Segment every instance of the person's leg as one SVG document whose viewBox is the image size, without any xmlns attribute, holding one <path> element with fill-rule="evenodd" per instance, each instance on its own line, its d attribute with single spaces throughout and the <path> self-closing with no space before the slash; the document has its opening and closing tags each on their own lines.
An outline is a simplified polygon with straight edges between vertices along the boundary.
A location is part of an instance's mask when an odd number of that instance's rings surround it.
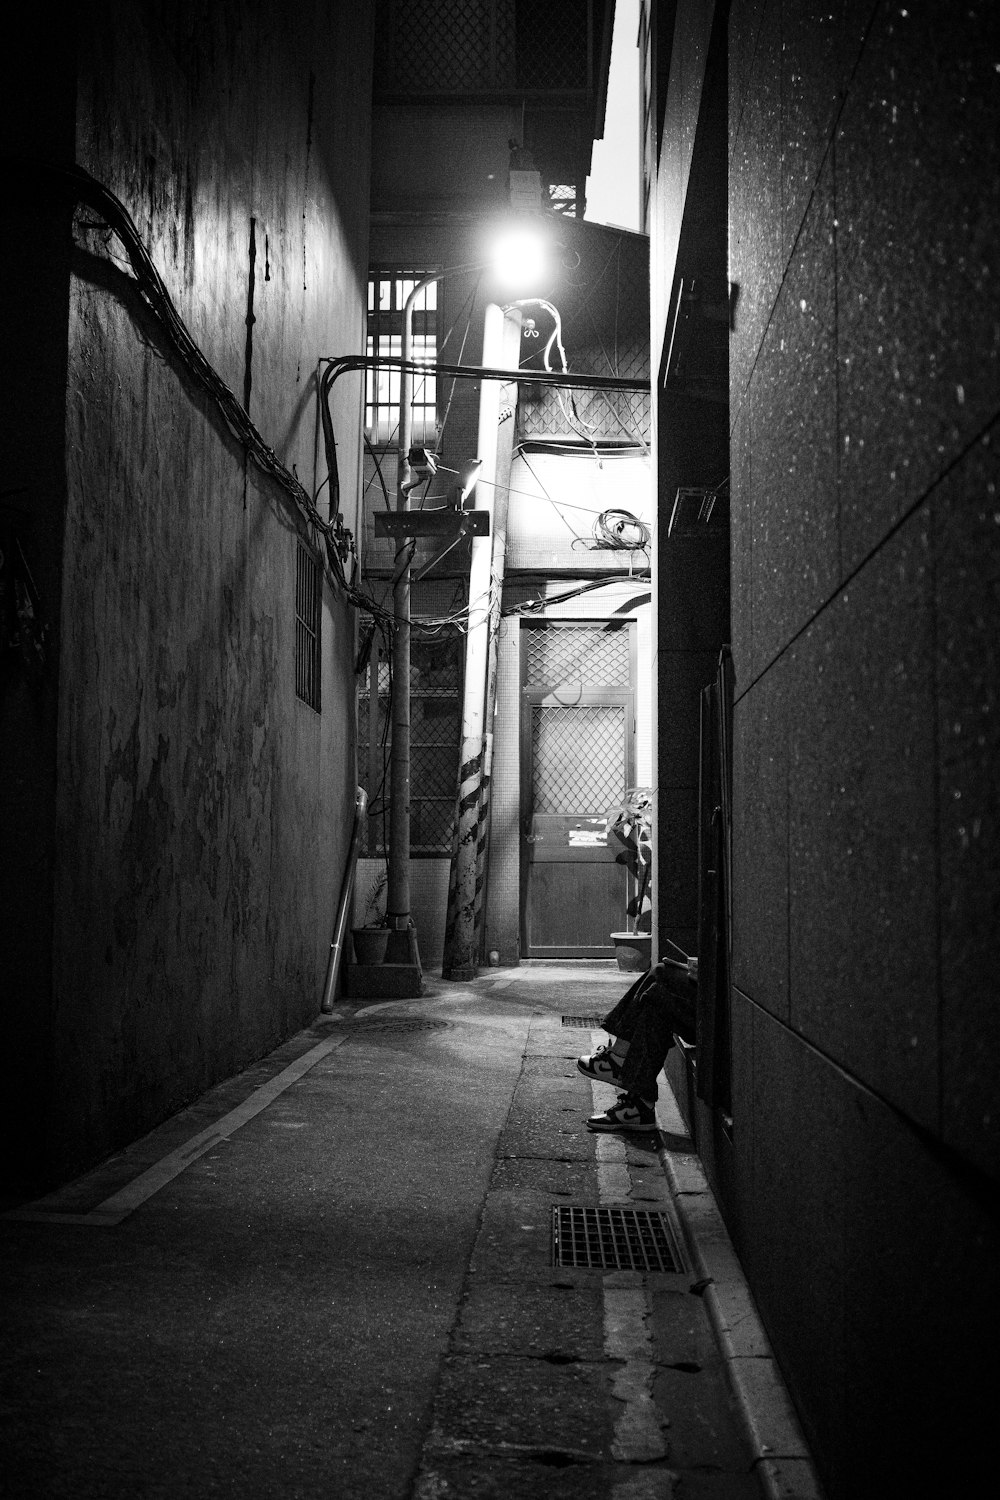
<svg viewBox="0 0 1000 1500">
<path fill-rule="evenodd" d="M 656 968 L 651 968 L 644 971 L 629 988 L 604 1019 L 603 1029 L 616 1038 L 630 1040 L 637 1022 L 642 1012 L 645 999 L 655 985 Z"/>
<path fill-rule="evenodd" d="M 604 1019 L 603 1028 L 613 1038 L 610 1043 L 602 1044 L 590 1054 L 585 1054 L 578 1059 L 578 1070 L 588 1077 L 622 1087 L 619 1081 L 632 1036 L 641 1015 L 645 997 L 653 983 L 651 976 L 654 970 L 645 970 L 629 988 Z"/>
<path fill-rule="evenodd" d="M 612 1080 L 615 1086 L 625 1091 L 625 1097 L 609 1110 L 588 1118 L 588 1127 L 597 1130 L 648 1128 L 655 1124 L 654 1108 L 658 1093 L 657 1079 L 676 1034 L 694 1037 L 696 982 L 684 965 L 666 960 L 651 971 L 653 982 L 635 998 L 636 1003 L 628 1018 L 631 1028 L 631 1039 Z"/>
</svg>

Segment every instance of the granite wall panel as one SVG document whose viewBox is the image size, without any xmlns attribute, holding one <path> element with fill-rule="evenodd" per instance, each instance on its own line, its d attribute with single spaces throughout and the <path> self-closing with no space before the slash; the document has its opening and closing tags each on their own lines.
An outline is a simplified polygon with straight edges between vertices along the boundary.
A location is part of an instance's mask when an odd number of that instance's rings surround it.
<svg viewBox="0 0 1000 1500">
<path fill-rule="evenodd" d="M 791 676 L 790 663 L 782 657 L 736 703 L 734 713 L 733 819 L 733 982 L 765 1009 L 787 1021 L 789 1016 L 788 837 L 788 724 L 795 707 L 788 689 Z"/>
<path fill-rule="evenodd" d="M 751 381 L 752 615 L 754 626 L 753 673 L 757 676 L 835 590 L 840 577 L 840 557 L 836 465 L 835 313 L 831 176 L 826 173 L 814 197 Z"/>
<path fill-rule="evenodd" d="M 733 1025 L 743 1053 L 749 1025 L 753 1099 L 752 1170 L 742 1189 L 745 1201 L 728 1213 L 755 1295 L 830 1495 L 862 1500 L 907 1493 L 976 1494 L 975 1466 L 992 1423 L 992 1341 L 1000 1319 L 1000 1287 L 994 1271 L 1000 1242 L 995 1192 L 976 1174 L 769 1015 L 745 1001 L 750 1012 Z M 739 1148 L 740 1110 L 746 1084 L 746 1056 L 734 1069 L 734 1140 Z M 738 996 L 734 1019 L 745 1006 Z"/>
<path fill-rule="evenodd" d="M 843 1167 L 841 1157 L 842 1079 L 824 1059 L 778 1022 L 756 1008 L 753 1018 L 753 1136 L 754 1236 L 743 1249 L 754 1290 L 791 1391 L 799 1403 L 809 1439 L 823 1445 L 825 1434 L 844 1432 L 845 1311 L 848 1291 L 844 1283 Z"/>
<path fill-rule="evenodd" d="M 875 0 L 831 0 L 820 6 L 803 4 L 801 0 L 782 0 L 782 242 L 784 258 L 789 259 L 829 148 L 846 87 L 857 60 L 875 5 Z"/>
<path fill-rule="evenodd" d="M 949 475 L 932 498 L 936 560 L 936 656 L 939 771 L 941 973 L 942 995 L 942 1099 L 944 1139 L 996 1176 L 1000 1174 L 1000 1111 L 997 1107 L 997 1079 L 1000 1074 L 1000 1020 L 997 943 L 1000 926 L 1000 608 L 1000 429 L 996 425 Z"/>
<path fill-rule="evenodd" d="M 984 2 L 956 7 L 939 1 L 909 6 L 881 5 L 873 24 L 840 121 L 836 144 L 840 474 L 846 567 L 849 571 L 875 548 L 891 526 L 922 496 L 960 450 L 999 410 L 1000 328 L 996 291 L 1000 262 L 994 185 L 1000 176 L 1000 135 L 995 66 L 1000 50 L 1000 9 Z"/>
<path fill-rule="evenodd" d="M 751 586 L 753 557 L 752 542 L 752 479 L 750 403 L 744 399 L 737 410 L 731 436 L 730 538 L 731 642 L 737 695 L 744 690 L 752 678 L 753 623 Z"/>
<path fill-rule="evenodd" d="M 729 156 L 732 157 L 748 91 L 756 46 L 766 0 L 731 0 L 729 20 Z"/>
<path fill-rule="evenodd" d="M 795 659 L 790 760 L 791 1020 L 794 1026 L 871 1087 L 930 1128 L 938 1126 L 938 1041 L 935 739 L 929 517 L 920 510 L 801 638 Z"/>
<path fill-rule="evenodd" d="M 730 192 L 729 275 L 735 302 L 730 364 L 731 405 L 735 409 L 749 379 L 776 298 L 783 271 L 781 251 L 781 69 L 780 0 L 767 0 L 763 12 L 744 106 L 730 164 Z"/>
<path fill-rule="evenodd" d="M 847 1315 L 842 1381 L 845 1401 L 843 1429 L 832 1431 L 838 1495 L 880 1500 L 886 1495 L 923 1494 L 973 1495 L 980 1492 L 982 1465 L 995 1424 L 995 1335 L 1000 1323 L 1000 1228 L 995 1189 L 913 1128 L 892 1109 L 837 1074 L 841 1128 L 837 1151 L 843 1164 L 843 1278 Z"/>
<path fill-rule="evenodd" d="M 755 1117 L 754 1100 L 754 1026 L 756 1007 L 735 985 L 730 995 L 731 1089 L 732 1143 L 733 1151 L 732 1191 L 728 1197 L 728 1223 L 737 1251 L 741 1256 L 752 1255 L 757 1241 L 757 1199 L 754 1170 Z"/>
</svg>

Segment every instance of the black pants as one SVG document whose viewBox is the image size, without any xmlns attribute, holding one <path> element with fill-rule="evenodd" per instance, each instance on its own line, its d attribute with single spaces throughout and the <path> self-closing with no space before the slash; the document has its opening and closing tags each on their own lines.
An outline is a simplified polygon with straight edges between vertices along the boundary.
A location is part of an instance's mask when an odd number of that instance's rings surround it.
<svg viewBox="0 0 1000 1500">
<path fill-rule="evenodd" d="M 622 1070 L 620 1087 L 651 1102 L 657 1098 L 657 1076 L 661 1070 L 676 1033 L 686 1041 L 694 1042 L 696 983 L 683 964 L 666 959 L 642 974 L 603 1021 L 604 1029 L 613 1036 L 628 1040 L 629 1046 Z"/>
</svg>

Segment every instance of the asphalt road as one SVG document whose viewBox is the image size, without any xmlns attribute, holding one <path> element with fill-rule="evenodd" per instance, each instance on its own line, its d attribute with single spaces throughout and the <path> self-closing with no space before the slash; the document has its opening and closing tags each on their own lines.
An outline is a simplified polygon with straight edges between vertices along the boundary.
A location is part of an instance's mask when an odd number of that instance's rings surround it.
<svg viewBox="0 0 1000 1500">
<path fill-rule="evenodd" d="M 542 968 L 492 972 L 462 987 L 430 981 L 421 1000 L 341 1009 L 92 1174 L 29 1210 L 38 1217 L 1 1219 L 3 1447 L 0 1493 L 10 1497 L 329 1497 L 333 1500 L 439 1500 L 446 1496 L 573 1496 L 575 1500 L 748 1500 L 758 1494 L 702 1304 L 684 1267 L 669 1275 L 552 1266 L 552 1207 L 616 1202 L 669 1212 L 669 1196 L 650 1135 L 622 1141 L 591 1135 L 583 1121 L 602 1097 L 574 1066 L 591 1032 L 562 1025 L 562 1015 L 604 1013 L 629 983 L 614 971 Z M 260 1091 L 295 1063 L 309 1067 L 262 1106 Z"/>
</svg>

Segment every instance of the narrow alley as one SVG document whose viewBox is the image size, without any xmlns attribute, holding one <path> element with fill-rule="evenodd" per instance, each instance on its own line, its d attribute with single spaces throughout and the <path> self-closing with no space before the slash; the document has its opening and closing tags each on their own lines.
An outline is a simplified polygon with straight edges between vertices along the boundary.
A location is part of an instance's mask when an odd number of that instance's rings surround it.
<svg viewBox="0 0 1000 1500">
<path fill-rule="evenodd" d="M 767 1357 L 748 1302 L 727 1320 L 725 1298 L 747 1298 L 718 1268 L 732 1262 L 671 1095 L 661 1086 L 657 1131 L 613 1137 L 588 1133 L 585 1117 L 615 1096 L 574 1066 L 628 980 L 610 965 L 540 964 L 489 972 L 461 987 L 429 980 L 421 1000 L 340 1006 L 246 1072 L 228 1081 L 91 1174 L 2 1218 L 6 1497 L 317 1497 L 570 1496 L 599 1500 L 748 1500 L 760 1494 L 811 1495 L 809 1466 Z M 678 1269 L 630 1270 L 621 1242 L 603 1270 L 553 1262 L 553 1211 L 614 1207 L 653 1217 Z M 756 1398 L 740 1402 L 725 1365 L 752 1363 Z"/>
</svg>

